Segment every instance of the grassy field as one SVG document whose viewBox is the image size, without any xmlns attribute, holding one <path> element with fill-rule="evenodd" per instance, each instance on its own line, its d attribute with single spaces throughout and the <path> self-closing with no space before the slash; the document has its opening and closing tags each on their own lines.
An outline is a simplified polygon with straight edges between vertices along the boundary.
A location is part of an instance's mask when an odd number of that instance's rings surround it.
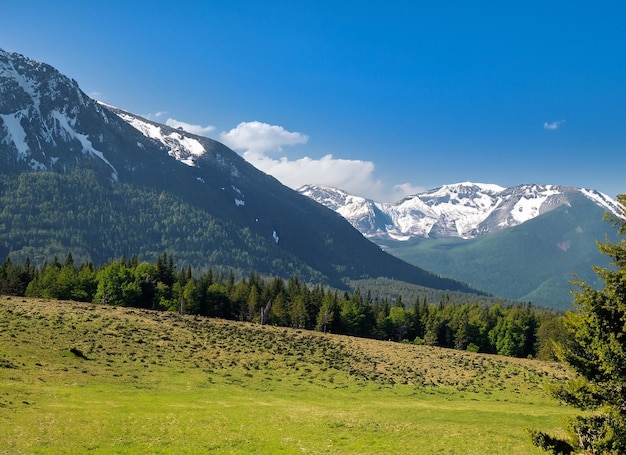
<svg viewBox="0 0 626 455">
<path fill-rule="evenodd" d="M 137 454 L 153 453 L 358 454 L 544 454 L 529 444 L 524 428 L 539 428 L 558 434 L 564 417 L 572 412 L 547 396 L 544 384 L 567 377 L 567 372 L 557 364 L 370 340 L 158 312 L 66 302 L 0 297 L 0 453 L 114 453 Z"/>
</svg>

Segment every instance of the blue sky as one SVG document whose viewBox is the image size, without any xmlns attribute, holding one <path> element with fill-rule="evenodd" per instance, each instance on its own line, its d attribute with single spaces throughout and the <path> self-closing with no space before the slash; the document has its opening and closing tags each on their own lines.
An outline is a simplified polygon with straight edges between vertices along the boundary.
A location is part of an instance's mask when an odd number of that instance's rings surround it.
<svg viewBox="0 0 626 455">
<path fill-rule="evenodd" d="M 552 183 L 594 188 L 614 197 L 626 189 L 626 1 L 419 1 L 132 1 L 0 1 L 0 47 L 50 64 L 77 81 L 83 90 L 95 98 L 158 121 L 182 126 L 226 143 L 256 165 L 293 188 L 306 183 L 326 183 L 375 200 L 397 200 L 405 194 L 454 182 L 471 181 L 511 186 L 523 183 Z"/>
</svg>

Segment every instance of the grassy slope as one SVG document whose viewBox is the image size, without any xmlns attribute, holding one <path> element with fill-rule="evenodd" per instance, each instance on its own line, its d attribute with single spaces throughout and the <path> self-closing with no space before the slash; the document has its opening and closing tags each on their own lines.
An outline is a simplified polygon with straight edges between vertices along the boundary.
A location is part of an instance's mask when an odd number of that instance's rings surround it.
<svg viewBox="0 0 626 455">
<path fill-rule="evenodd" d="M 569 409 L 560 407 L 544 393 L 545 382 L 566 377 L 566 371 L 554 364 L 407 345 L 172 314 L 75 303 L 0 297 L 0 453 L 308 453 L 369 453 L 522 454 L 542 453 L 529 445 L 523 428 L 538 428 L 557 431 Z"/>
</svg>

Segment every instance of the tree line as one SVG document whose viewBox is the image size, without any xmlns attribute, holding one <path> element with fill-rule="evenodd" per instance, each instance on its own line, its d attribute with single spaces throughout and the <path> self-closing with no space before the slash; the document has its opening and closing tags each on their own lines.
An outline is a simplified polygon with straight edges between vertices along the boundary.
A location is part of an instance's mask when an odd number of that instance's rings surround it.
<svg viewBox="0 0 626 455">
<path fill-rule="evenodd" d="M 447 296 L 436 302 L 428 302 L 426 298 L 404 303 L 401 295 L 392 300 L 358 289 L 350 293 L 322 287 L 305 285 L 296 275 L 287 280 L 278 277 L 266 278 L 252 272 L 248 277 L 236 280 L 233 273 L 214 273 L 212 269 L 196 276 L 190 267 L 177 268 L 172 257 L 164 253 L 153 263 L 138 260 L 136 255 L 129 260 L 125 257 L 96 267 L 90 262 L 76 265 L 70 252 L 62 262 L 56 256 L 53 261 L 35 268 L 28 259 L 22 264 L 14 264 L 8 257 L 0 268 L 0 294 L 91 302 L 102 304 L 195 314 L 212 317 L 313 330 L 385 340 L 403 341 L 464 350 L 521 357 L 533 356 L 552 358 L 552 342 L 561 335 L 560 315 L 554 311 L 534 307 L 530 304 L 489 305 L 478 302 L 457 304 Z"/>
</svg>

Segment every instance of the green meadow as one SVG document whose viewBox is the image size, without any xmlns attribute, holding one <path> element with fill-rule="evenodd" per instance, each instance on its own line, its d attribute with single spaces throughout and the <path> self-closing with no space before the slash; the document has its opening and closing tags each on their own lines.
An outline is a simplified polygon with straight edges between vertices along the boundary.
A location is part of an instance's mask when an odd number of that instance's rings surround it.
<svg viewBox="0 0 626 455">
<path fill-rule="evenodd" d="M 536 454 L 545 453 L 531 445 L 525 431 L 530 427 L 560 435 L 564 418 L 573 412 L 550 398 L 545 386 L 570 375 L 560 364 L 372 340 L 169 313 L 98 305 L 0 296 L 0 453 L 66 453 L 179 454 L 183 453 L 324 454 Z"/>
</svg>

